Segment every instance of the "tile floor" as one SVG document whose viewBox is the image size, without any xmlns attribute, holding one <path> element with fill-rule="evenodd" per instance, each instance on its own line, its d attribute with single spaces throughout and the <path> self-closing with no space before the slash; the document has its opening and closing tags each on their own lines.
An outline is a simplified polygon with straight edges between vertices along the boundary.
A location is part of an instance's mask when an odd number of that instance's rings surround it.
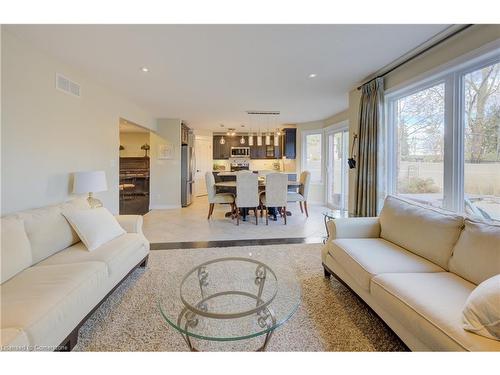
<svg viewBox="0 0 500 375">
<path fill-rule="evenodd" d="M 197 241 L 234 240 L 271 238 L 293 238 L 310 237 L 319 239 L 326 235 L 322 213 L 325 209 L 325 206 L 309 204 L 309 218 L 301 213 L 298 203 L 291 203 L 287 209 L 293 213 L 287 219 L 287 225 L 284 225 L 282 217 L 275 221 L 270 221 L 268 226 L 265 225 L 265 218 L 259 218 L 259 225 L 255 225 L 254 217 L 251 213 L 249 221 L 242 222 L 237 226 L 236 221 L 223 215 L 228 211 L 229 205 L 216 205 L 211 219 L 207 221 L 208 207 L 207 196 L 195 198 L 190 206 L 185 208 L 164 210 L 152 210 L 144 216 L 144 224 L 143 228 L 145 235 L 151 243 Z"/>
</svg>

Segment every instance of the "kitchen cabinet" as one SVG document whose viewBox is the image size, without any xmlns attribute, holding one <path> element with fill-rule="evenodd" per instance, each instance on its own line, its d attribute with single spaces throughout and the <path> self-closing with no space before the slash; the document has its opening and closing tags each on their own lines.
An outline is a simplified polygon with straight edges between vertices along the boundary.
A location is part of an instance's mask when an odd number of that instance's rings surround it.
<svg viewBox="0 0 500 375">
<path fill-rule="evenodd" d="M 274 146 L 274 135 L 271 136 L 271 146 L 265 146 L 265 137 L 263 137 L 263 144 L 260 146 L 257 145 L 257 137 L 253 135 L 253 146 L 249 146 L 248 142 L 249 136 L 244 136 L 245 140 L 244 144 L 240 144 L 241 135 L 232 136 L 213 135 L 213 160 L 229 159 L 230 155 L 231 147 L 242 147 L 240 146 L 250 147 L 250 159 L 279 159 L 285 156 L 289 159 L 296 159 L 296 128 L 285 128 L 280 138 L 279 146 Z M 220 141 L 223 136 L 225 140 L 225 144 L 221 146 Z"/>
<path fill-rule="evenodd" d="M 296 159 L 296 133 L 297 129 L 295 128 L 285 128 L 284 130 L 283 128 L 282 143 L 281 147 L 282 151 L 282 156 L 284 156 L 288 159 Z"/>
<path fill-rule="evenodd" d="M 228 142 L 230 138 L 228 137 L 224 137 L 227 143 L 223 144 L 219 144 L 222 137 L 221 135 L 214 135 L 213 138 L 213 160 L 229 159 L 230 155 L 230 147 L 229 142 Z"/>
</svg>

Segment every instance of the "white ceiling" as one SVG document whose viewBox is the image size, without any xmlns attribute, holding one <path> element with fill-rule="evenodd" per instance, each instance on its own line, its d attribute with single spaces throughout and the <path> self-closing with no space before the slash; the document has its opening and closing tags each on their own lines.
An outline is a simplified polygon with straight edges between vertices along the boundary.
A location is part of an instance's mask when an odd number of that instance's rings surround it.
<svg viewBox="0 0 500 375">
<path fill-rule="evenodd" d="M 20 37 L 29 41 L 63 61 L 76 67 L 102 83 L 128 97 L 157 117 L 182 118 L 193 128 L 220 129 L 219 124 L 236 127 L 243 123 L 248 124 L 246 110 L 281 110 L 280 123 L 297 123 L 322 119 L 347 108 L 347 92 L 364 78 L 391 62 L 450 25 L 11 25 L 6 28 Z M 145 65 L 151 70 L 145 74 L 139 69 Z M 308 78 L 310 73 L 317 73 L 317 78 Z"/>
</svg>

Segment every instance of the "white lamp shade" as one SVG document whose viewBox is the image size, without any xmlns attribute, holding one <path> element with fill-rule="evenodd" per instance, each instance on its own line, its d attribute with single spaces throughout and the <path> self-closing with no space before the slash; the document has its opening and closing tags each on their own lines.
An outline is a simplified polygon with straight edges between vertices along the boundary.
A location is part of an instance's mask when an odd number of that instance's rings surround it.
<svg viewBox="0 0 500 375">
<path fill-rule="evenodd" d="M 88 172 L 78 172 L 74 173 L 74 177 L 73 192 L 76 194 L 83 194 L 91 192 L 97 192 L 106 191 L 107 187 L 106 176 L 104 171 L 90 171 Z"/>
</svg>

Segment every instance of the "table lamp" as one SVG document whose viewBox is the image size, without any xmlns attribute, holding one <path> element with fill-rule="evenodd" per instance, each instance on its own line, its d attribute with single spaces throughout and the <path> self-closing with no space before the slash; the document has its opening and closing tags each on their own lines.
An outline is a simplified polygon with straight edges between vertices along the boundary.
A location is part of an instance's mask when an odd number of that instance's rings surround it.
<svg viewBox="0 0 500 375">
<path fill-rule="evenodd" d="M 101 201 L 93 197 L 93 193 L 97 192 L 106 191 L 107 187 L 106 176 L 104 171 L 90 171 L 86 172 L 75 172 L 74 175 L 73 193 L 78 194 L 88 194 L 87 200 L 91 208 L 95 208 L 103 206 Z"/>
</svg>

